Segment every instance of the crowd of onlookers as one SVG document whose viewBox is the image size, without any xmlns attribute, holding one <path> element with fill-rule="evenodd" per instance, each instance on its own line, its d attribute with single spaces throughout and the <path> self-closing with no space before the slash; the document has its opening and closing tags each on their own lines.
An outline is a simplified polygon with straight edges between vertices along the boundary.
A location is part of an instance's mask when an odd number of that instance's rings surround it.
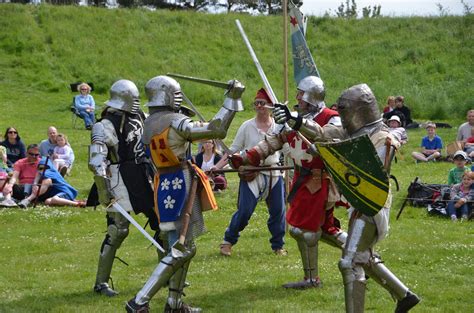
<svg viewBox="0 0 474 313">
<path fill-rule="evenodd" d="M 70 170 L 74 161 L 74 153 L 68 142 L 66 135 L 58 133 L 54 126 L 49 126 L 48 131 L 48 138 L 37 144 L 30 144 L 26 146 L 15 127 L 8 127 L 5 132 L 4 139 L 0 144 L 0 206 L 9 207 L 19 206 L 24 208 L 41 201 L 49 205 L 58 205 L 85 206 L 84 201 L 76 201 L 77 192 L 64 178 Z"/>
</svg>

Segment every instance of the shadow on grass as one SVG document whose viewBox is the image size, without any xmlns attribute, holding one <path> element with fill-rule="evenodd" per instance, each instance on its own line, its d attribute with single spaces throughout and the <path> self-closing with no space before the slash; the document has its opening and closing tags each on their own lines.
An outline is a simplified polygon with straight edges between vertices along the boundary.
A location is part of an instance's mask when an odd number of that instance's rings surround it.
<svg viewBox="0 0 474 313">
<path fill-rule="evenodd" d="M 183 300 L 191 305 L 200 307 L 207 312 L 235 312 L 252 311 L 253 308 L 260 307 L 263 303 L 267 307 L 269 312 L 281 309 L 287 305 L 284 303 L 292 303 L 298 295 L 308 297 L 310 292 L 316 296 L 315 289 L 303 291 L 286 290 L 278 286 L 256 285 L 227 289 L 223 291 L 214 291 L 201 295 L 196 295 L 193 291 L 189 291 L 189 297 L 184 297 Z M 133 296 L 139 290 L 133 290 L 130 288 L 121 289 L 119 296 L 112 298 L 108 298 L 94 293 L 91 289 L 80 292 L 68 293 L 64 293 L 56 295 L 29 295 L 16 300 L 0 303 L 0 312 L 117 312 L 121 312 L 125 311 L 125 302 Z M 167 288 L 163 288 L 150 300 L 150 307 L 152 312 L 162 312 L 168 292 Z M 293 301 L 287 301 L 286 298 L 293 298 Z M 270 294 L 269 289 L 273 289 Z"/>
</svg>

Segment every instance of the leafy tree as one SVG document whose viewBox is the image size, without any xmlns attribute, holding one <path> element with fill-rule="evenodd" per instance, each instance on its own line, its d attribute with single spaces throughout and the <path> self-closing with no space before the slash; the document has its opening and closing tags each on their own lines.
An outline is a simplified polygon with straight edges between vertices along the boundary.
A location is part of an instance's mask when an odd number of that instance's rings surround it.
<svg viewBox="0 0 474 313">
<path fill-rule="evenodd" d="M 376 5 L 372 6 L 365 7 L 362 9 L 362 13 L 364 18 L 373 18 L 381 16 L 381 5 Z"/>
<path fill-rule="evenodd" d="M 348 18 L 356 18 L 358 14 L 357 13 L 357 5 L 355 1 L 356 0 L 351 0 L 351 4 L 349 0 L 346 0 L 346 4 L 342 3 L 340 5 L 337 9 L 336 13 L 337 17 Z"/>
<path fill-rule="evenodd" d="M 473 13 L 473 7 L 468 4 L 463 1 L 465 0 L 461 0 L 461 4 L 463 5 L 464 15 L 469 15 Z"/>
</svg>

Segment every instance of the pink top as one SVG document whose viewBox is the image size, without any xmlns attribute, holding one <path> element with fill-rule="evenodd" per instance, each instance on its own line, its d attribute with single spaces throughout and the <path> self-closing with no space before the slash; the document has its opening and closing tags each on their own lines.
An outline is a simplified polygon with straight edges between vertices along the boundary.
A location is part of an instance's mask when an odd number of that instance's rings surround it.
<svg viewBox="0 0 474 313">
<path fill-rule="evenodd" d="M 40 160 L 39 159 L 34 163 L 29 163 L 28 158 L 23 158 L 14 163 L 14 171 L 17 171 L 19 174 L 19 184 L 32 184 L 36 175 L 37 171 L 37 166 Z"/>
</svg>

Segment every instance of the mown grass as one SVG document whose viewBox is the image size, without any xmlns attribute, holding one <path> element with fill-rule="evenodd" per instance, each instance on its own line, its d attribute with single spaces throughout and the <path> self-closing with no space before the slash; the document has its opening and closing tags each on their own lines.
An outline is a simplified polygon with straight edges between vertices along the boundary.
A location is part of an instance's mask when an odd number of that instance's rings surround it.
<svg viewBox="0 0 474 313">
<path fill-rule="evenodd" d="M 1 4 L 0 9 L 0 129 L 14 124 L 27 144 L 45 139 L 47 127 L 52 124 L 69 136 L 77 158 L 69 180 L 85 198 L 93 178 L 87 167 L 87 149 L 89 134 L 80 123 L 73 129 L 68 108 L 72 96 L 67 84 L 79 80 L 93 81 L 97 87 L 94 96 L 98 104 L 106 101 L 108 87 L 119 77 L 134 80 L 141 91 L 149 78 L 169 71 L 219 80 L 238 78 L 249 88 L 244 97 L 247 110 L 238 114 L 226 140 L 230 144 L 239 124 L 252 115 L 249 104 L 261 82 L 234 25 L 234 18 L 240 18 L 277 95 L 282 96 L 280 21 L 277 17 L 253 17 L 242 15 L 213 16 L 183 12 L 124 10 Z M 334 101 L 340 92 L 349 85 L 363 81 L 372 87 L 381 103 L 390 94 L 404 94 L 417 120 L 444 120 L 459 126 L 467 109 L 472 107 L 473 15 L 465 17 L 422 18 L 387 18 L 351 21 L 312 18 L 308 30 L 308 41 L 328 90 L 328 103 Z M 95 276 L 98 250 L 105 231 L 104 212 L 100 209 L 47 208 L 40 206 L 35 209 L 0 209 L 0 312 L 115 312 L 123 310 L 123 303 L 138 291 L 156 265 L 156 254 L 133 228 L 118 255 L 131 266 L 116 262 L 112 276 L 120 295 L 112 299 L 95 296 L 91 291 Z M 217 197 L 221 210 L 205 214 L 209 232 L 197 240 L 198 252 L 191 267 L 186 300 L 203 307 L 206 312 L 343 312 L 343 290 L 337 262 L 341 253 L 323 244 L 320 249 L 320 266 L 324 289 L 299 292 L 282 290 L 281 283 L 302 278 L 301 268 L 295 241 L 287 237 L 288 258 L 278 258 L 271 254 L 264 206 L 260 204 L 230 259 L 219 257 L 218 247 L 236 204 L 237 178 L 229 174 L 230 189 Z M 410 181 L 419 176 L 424 182 L 443 183 L 447 180 L 448 163 L 414 164 L 409 154 L 418 146 L 424 130 L 409 131 L 410 142 L 402 150 L 393 170 L 401 185 L 401 192 L 395 192 L 390 236 L 378 246 L 386 264 L 424 300 L 413 312 L 472 312 L 473 241 L 472 223 L 452 223 L 444 219 L 427 217 L 423 209 L 407 207 L 399 222 L 394 219 Z M 224 99 L 221 90 L 183 81 L 183 89 L 209 119 Z M 391 312 L 394 305 L 387 293 L 371 281 L 367 295 L 367 312 Z M 161 311 L 166 292 L 162 291 L 152 301 L 153 312 Z M 455 129 L 438 129 L 445 143 L 455 140 Z M 344 210 L 338 209 L 336 214 L 347 224 Z M 290 80 L 290 97 L 295 84 Z M 143 217 L 138 216 L 140 223 L 145 224 Z"/>
</svg>

